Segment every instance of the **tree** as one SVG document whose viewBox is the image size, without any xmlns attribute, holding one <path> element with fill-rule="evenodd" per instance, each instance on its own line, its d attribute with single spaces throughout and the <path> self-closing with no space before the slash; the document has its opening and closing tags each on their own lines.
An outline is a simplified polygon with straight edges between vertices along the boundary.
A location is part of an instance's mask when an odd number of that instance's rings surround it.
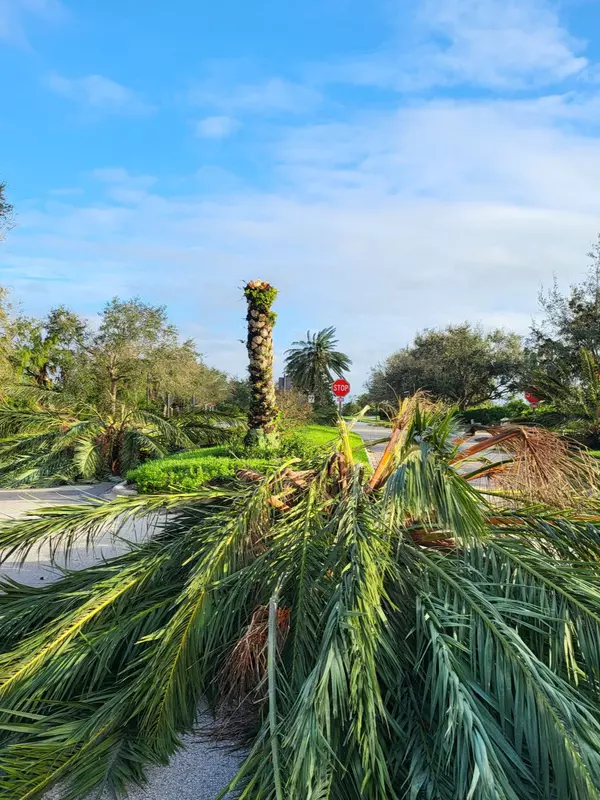
<svg viewBox="0 0 600 800">
<path fill-rule="evenodd" d="M 247 320 L 248 326 L 247 345 L 251 394 L 250 408 L 248 415 L 248 431 L 246 437 L 246 444 L 251 447 L 267 447 L 277 444 L 277 411 L 273 371 L 273 328 L 276 316 L 271 307 L 277 296 L 277 290 L 266 282 L 256 280 L 248 283 L 244 289 L 248 307 Z"/>
<path fill-rule="evenodd" d="M 596 360 L 592 352 L 582 348 L 579 354 L 580 361 L 578 370 L 575 374 L 570 360 L 554 361 L 549 372 L 539 369 L 532 375 L 530 385 L 535 395 L 545 403 L 541 408 L 547 407 L 548 411 L 545 415 L 545 424 L 583 442 L 588 446 L 594 448 L 600 447 L 600 377 Z"/>
<path fill-rule="evenodd" d="M 14 326 L 13 310 L 9 300 L 9 291 L 5 288 L 0 286 L 0 399 L 4 396 L 8 387 L 15 383 L 16 378 L 15 369 L 15 356 L 14 339 L 15 333 Z"/>
<path fill-rule="evenodd" d="M 177 330 L 174 325 L 169 324 L 165 307 L 149 305 L 137 298 L 126 301 L 116 298 L 107 303 L 101 317 L 98 333 L 92 337 L 86 348 L 86 367 L 90 369 L 94 377 L 99 401 L 105 400 L 112 416 L 116 416 L 119 400 L 134 403 L 144 396 L 151 379 L 153 360 L 159 351 L 175 349 L 179 346 Z"/>
<path fill-rule="evenodd" d="M 295 387 L 312 394 L 322 393 L 329 390 L 335 376 L 339 378 L 350 368 L 352 362 L 347 355 L 335 349 L 339 341 L 335 337 L 336 331 L 335 327 L 330 327 L 313 334 L 308 330 L 306 340 L 293 342 L 292 348 L 288 349 L 286 359 L 286 371 Z"/>
<path fill-rule="evenodd" d="M 164 457 L 174 450 L 224 442 L 236 428 L 220 426 L 219 420 L 199 409 L 173 420 L 165 420 L 162 415 L 119 402 L 114 415 L 109 410 L 76 400 L 65 393 L 22 387 L 12 391 L 7 402 L 0 404 L 0 486 L 52 486 L 79 481 L 105 480 L 110 476 L 122 476 L 145 460 Z"/>
<path fill-rule="evenodd" d="M 306 340 L 293 342 L 292 347 L 287 351 L 286 370 L 292 381 L 293 386 L 315 396 L 313 411 L 316 421 L 326 424 L 332 424 L 337 419 L 337 410 L 331 391 L 331 385 L 335 377 L 342 377 L 344 372 L 348 370 L 352 363 L 349 356 L 335 349 L 339 341 L 335 338 L 336 328 L 330 327 L 313 334 L 308 330 Z"/>
<path fill-rule="evenodd" d="M 41 389 L 50 389 L 53 385 L 62 386 L 67 382 L 69 370 L 73 368 L 76 350 L 82 346 L 86 335 L 86 323 L 78 315 L 62 306 L 51 310 L 45 320 L 38 320 L 21 316 L 14 323 L 13 341 L 14 347 L 13 360 L 18 373 L 33 382 Z"/>
<path fill-rule="evenodd" d="M 597 485 L 593 467 L 547 431 L 504 427 L 487 440 L 457 443 L 453 416 L 419 400 L 400 407 L 383 460 L 371 478 L 354 461 L 345 433 L 335 454 L 263 477 L 248 470 L 231 483 L 180 495 L 141 496 L 110 503 L 39 510 L 35 516 L 0 524 L 0 550 L 13 561 L 48 543 L 51 551 L 119 531 L 126 521 L 166 511 L 153 539 L 132 543 L 130 552 L 40 587 L 3 581 L 0 599 L 0 794 L 4 800 L 40 797 L 58 783 L 65 797 L 82 798 L 102 790 L 121 792 L 131 783 L 142 783 L 147 765 L 165 763 L 179 748 L 181 734 L 194 728 L 199 701 L 206 699 L 230 730 L 253 734 L 255 740 L 231 789 L 247 800 L 364 800 L 547 799 L 593 800 L 600 785 L 600 587 Z"/>
<path fill-rule="evenodd" d="M 466 322 L 459 325 L 449 325 L 444 330 L 427 329 L 417 335 L 412 345 L 391 355 L 384 363 L 373 370 L 369 382 L 369 396 L 373 402 L 394 401 L 399 397 L 411 395 L 421 389 L 430 393 L 432 397 L 453 403 L 462 409 L 504 396 L 514 390 L 520 379 L 522 359 L 520 338 L 515 334 L 497 330 L 486 333 Z"/>
<path fill-rule="evenodd" d="M 5 183 L 0 182 L 0 242 L 4 239 L 6 232 L 12 228 L 14 224 L 14 210 L 12 205 L 7 201 L 5 192 L 6 188 Z"/>
<path fill-rule="evenodd" d="M 529 374 L 542 370 L 548 373 L 564 373 L 565 366 L 569 368 L 574 376 L 579 375 L 581 366 L 580 353 L 583 349 L 589 352 L 596 363 L 600 363 L 600 234 L 589 255 L 591 264 L 587 274 L 582 282 L 571 286 L 568 294 L 562 294 L 555 279 L 553 287 L 547 292 L 541 292 L 539 299 L 543 315 L 541 319 L 532 326 L 528 347 Z"/>
</svg>

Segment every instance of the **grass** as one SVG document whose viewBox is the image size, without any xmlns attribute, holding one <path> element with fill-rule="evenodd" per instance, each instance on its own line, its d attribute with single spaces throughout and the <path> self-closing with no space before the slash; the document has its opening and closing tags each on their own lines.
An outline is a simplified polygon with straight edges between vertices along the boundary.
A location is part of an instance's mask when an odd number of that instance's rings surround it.
<svg viewBox="0 0 600 800">
<path fill-rule="evenodd" d="M 316 447 L 326 447 L 335 441 L 338 437 L 338 432 L 336 428 L 322 425 L 313 424 L 304 426 L 295 433 L 302 437 L 307 443 Z M 354 451 L 356 459 L 364 463 L 368 464 L 368 458 L 362 438 L 357 433 L 350 433 L 350 441 Z"/>
<path fill-rule="evenodd" d="M 127 479 L 136 485 L 141 493 L 154 493 L 172 490 L 179 491 L 191 491 L 210 481 L 234 477 L 238 470 L 247 468 L 259 471 L 264 470 L 268 464 L 276 462 L 278 458 L 259 458 L 243 455 L 236 455 L 231 449 L 223 445 L 187 451 L 161 459 L 148 461 L 127 474 Z M 337 428 L 319 425 L 307 425 L 295 431 L 285 443 L 286 456 L 294 455 L 295 444 L 312 449 L 324 449 L 333 443 L 338 437 Z M 368 458 L 362 439 L 358 434 L 352 433 L 350 439 L 356 458 L 363 463 L 368 464 Z"/>
</svg>

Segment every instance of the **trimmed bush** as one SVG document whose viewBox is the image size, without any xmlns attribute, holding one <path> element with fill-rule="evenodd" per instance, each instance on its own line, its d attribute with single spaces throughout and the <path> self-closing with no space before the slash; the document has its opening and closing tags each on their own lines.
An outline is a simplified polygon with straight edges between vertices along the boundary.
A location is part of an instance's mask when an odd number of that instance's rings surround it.
<svg viewBox="0 0 600 800">
<path fill-rule="evenodd" d="M 338 438 L 337 429 L 325 426 L 307 425 L 285 436 L 277 452 L 265 452 L 263 457 L 256 457 L 240 447 L 238 451 L 224 446 L 213 447 L 183 452 L 163 459 L 149 461 L 127 474 L 128 481 L 135 483 L 141 493 L 157 493 L 171 491 L 192 491 L 209 481 L 232 478 L 239 469 L 253 469 L 261 472 L 269 465 L 290 457 L 309 458 L 330 445 Z M 351 434 L 351 442 L 357 459 L 368 465 L 368 458 L 362 440 L 358 434 Z"/>
<path fill-rule="evenodd" d="M 265 459 L 236 457 L 226 447 L 213 447 L 186 452 L 162 459 L 147 462 L 136 469 L 129 472 L 127 476 L 128 481 L 135 483 L 141 493 L 157 493 L 169 491 L 192 491 L 210 481 L 234 477 L 238 470 L 245 468 L 263 470 L 269 462 Z"/>
</svg>

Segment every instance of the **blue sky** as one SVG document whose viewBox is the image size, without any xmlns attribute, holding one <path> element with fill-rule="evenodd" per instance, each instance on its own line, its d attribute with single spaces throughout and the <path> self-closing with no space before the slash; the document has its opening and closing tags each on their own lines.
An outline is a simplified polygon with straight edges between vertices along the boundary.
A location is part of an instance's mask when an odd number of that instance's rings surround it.
<svg viewBox="0 0 600 800">
<path fill-rule="evenodd" d="M 140 295 L 147 301 L 165 303 L 184 334 L 195 337 L 208 362 L 242 375 L 244 368 L 242 283 L 259 276 L 280 288 L 276 343 L 278 354 L 307 330 L 336 325 L 343 349 L 353 357 L 352 387 L 359 390 L 370 366 L 410 341 L 417 329 L 469 319 L 525 332 L 536 309 L 538 290 L 556 275 L 563 287 L 583 276 L 588 249 L 600 230 L 600 43 L 592 38 L 600 22 L 598 2 L 527 0 L 305 0 L 301 3 L 173 0 L 167 3 L 126 0 L 0 0 L 0 175 L 18 212 L 18 225 L 0 247 L 0 283 L 11 287 L 27 312 L 39 314 L 62 302 L 92 318 L 109 297 Z"/>
</svg>

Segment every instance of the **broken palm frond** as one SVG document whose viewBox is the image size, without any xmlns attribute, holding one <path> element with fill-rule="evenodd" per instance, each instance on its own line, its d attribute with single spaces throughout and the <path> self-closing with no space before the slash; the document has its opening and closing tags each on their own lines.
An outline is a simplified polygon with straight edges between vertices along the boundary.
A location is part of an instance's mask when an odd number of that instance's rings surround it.
<svg viewBox="0 0 600 800">
<path fill-rule="evenodd" d="M 493 489 L 514 494 L 523 502 L 541 502 L 559 508 L 596 500 L 589 488 L 598 485 L 600 474 L 596 461 L 567 440 L 539 427 L 511 426 L 485 429 L 488 436 L 483 440 L 464 443 L 451 462 L 467 475 L 467 479 L 493 478 Z"/>
<path fill-rule="evenodd" d="M 256 705 L 262 704 L 267 698 L 266 678 L 268 662 L 268 642 L 269 608 L 262 606 L 254 610 L 248 625 L 236 643 L 225 663 L 219 676 L 219 691 L 222 707 L 229 707 L 228 713 L 234 712 L 249 702 L 256 710 Z M 289 630 L 290 610 L 278 608 L 276 625 L 277 629 L 277 653 L 281 652 Z"/>
<path fill-rule="evenodd" d="M 65 800 L 78 800 L 102 789 L 119 794 L 144 779 L 148 766 L 166 763 L 195 725 L 199 704 L 207 703 L 222 722 L 214 731 L 252 737 L 241 771 L 225 790 L 247 800 L 597 800 L 600 777 L 600 517 L 594 510 L 596 473 L 560 443 L 522 430 L 494 430 L 485 443 L 460 441 L 453 413 L 414 401 L 399 414 L 383 467 L 370 481 L 346 448 L 315 463 L 289 464 L 265 477 L 247 470 L 229 484 L 188 494 L 127 498 L 115 503 L 49 509 L 26 519 L 0 525 L 0 545 L 18 559 L 39 546 L 56 554 L 77 544 L 93 545 L 97 537 L 142 517 L 160 518 L 147 540 L 132 544 L 129 552 L 39 588 L 4 580 L 0 586 L 0 796 L 5 800 L 41 799 L 57 783 Z M 494 504 L 488 499 L 496 492 L 511 499 Z M 586 504 L 569 504 L 580 493 Z M 475 485 L 491 477 L 491 487 Z"/>
</svg>

